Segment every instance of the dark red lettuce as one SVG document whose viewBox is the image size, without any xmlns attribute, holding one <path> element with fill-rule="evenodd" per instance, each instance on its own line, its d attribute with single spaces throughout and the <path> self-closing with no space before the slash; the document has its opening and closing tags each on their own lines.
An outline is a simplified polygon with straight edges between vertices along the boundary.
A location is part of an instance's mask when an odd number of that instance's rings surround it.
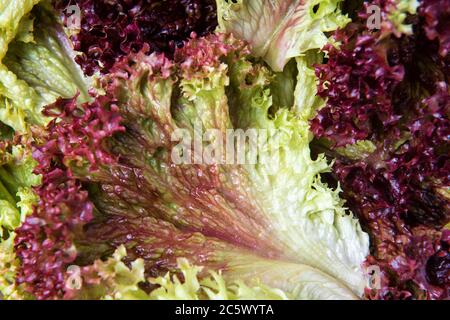
<svg viewBox="0 0 450 320">
<path fill-rule="evenodd" d="M 424 28 L 426 32 L 427 36 L 430 40 L 437 40 L 440 44 L 440 49 L 439 51 L 442 57 L 448 56 L 450 52 L 450 2 L 447 0 L 427 0 L 422 3 L 420 10 L 420 14 L 425 18 Z"/>
<path fill-rule="evenodd" d="M 16 280 L 19 284 L 26 283 L 30 292 L 38 299 L 46 299 L 62 296 L 65 288 L 65 275 L 67 266 L 76 261 L 77 253 L 74 244 L 75 238 L 83 233 L 83 227 L 93 219 L 94 206 L 89 199 L 88 192 L 84 190 L 81 182 L 74 177 L 64 160 L 69 158 L 73 161 L 89 161 L 95 168 L 100 161 L 103 165 L 113 162 L 113 158 L 103 152 L 102 144 L 105 138 L 123 130 L 119 123 L 120 119 L 115 111 L 114 103 L 105 98 L 101 97 L 91 104 L 86 105 L 85 112 L 81 113 L 77 106 L 76 98 L 66 100 L 60 99 L 45 111 L 45 115 L 60 118 L 51 122 L 48 127 L 49 135 L 43 138 L 46 142 L 34 148 L 33 156 L 39 164 L 34 173 L 42 175 L 42 184 L 34 189 L 40 200 L 33 213 L 17 231 L 16 244 L 16 252 L 22 263 Z"/>
<path fill-rule="evenodd" d="M 92 75 L 97 69 L 106 74 L 116 61 L 121 57 L 131 52 L 138 52 L 145 43 L 149 44 L 151 51 L 164 52 L 170 57 L 176 48 L 182 45 L 193 31 L 200 36 L 207 34 L 213 31 L 217 25 L 215 0 L 170 0 L 166 1 L 156 0 L 121 0 L 117 1 L 99 0 L 56 0 L 56 7 L 63 11 L 69 5 L 78 5 L 81 11 L 81 32 L 71 37 L 76 51 L 83 53 L 76 59 L 87 75 Z"/>
<path fill-rule="evenodd" d="M 311 122 L 311 127 L 317 138 L 327 138 L 328 154 L 337 159 L 333 171 L 334 177 L 340 182 L 349 206 L 359 217 L 365 229 L 371 236 L 371 255 L 366 263 L 380 265 L 382 272 L 382 289 L 368 292 L 368 298 L 395 299 L 404 298 L 441 299 L 449 297 L 450 271 L 448 236 L 444 226 L 450 222 L 450 201 L 448 191 L 450 184 L 450 129 L 449 58 L 446 49 L 449 33 L 446 29 L 447 21 L 448 1 L 423 1 L 416 16 L 408 17 L 413 26 L 413 34 L 400 36 L 368 30 L 365 25 L 364 15 L 343 30 L 336 32 L 335 37 L 343 43 L 339 49 L 330 46 L 326 48 L 329 57 L 327 63 L 316 66 L 316 74 L 320 80 L 318 95 L 327 100 L 326 105 Z M 376 150 L 368 156 L 348 157 L 338 149 L 361 140 L 369 140 Z"/>
<path fill-rule="evenodd" d="M 375 45 L 377 40 L 371 35 L 360 35 L 359 25 L 352 24 L 343 31 L 338 31 L 336 35 L 337 40 L 342 41 L 343 45 L 338 49 L 329 44 L 325 49 L 330 57 L 327 63 L 316 67 L 316 74 L 320 81 L 318 89 L 318 95 L 328 99 L 328 105 L 319 111 L 318 115 L 312 122 L 312 131 L 319 137 L 327 137 L 338 147 L 354 143 L 359 140 L 365 140 L 381 134 L 382 126 L 394 127 L 399 118 L 394 112 L 392 104 L 392 93 L 396 85 L 403 79 L 404 71 L 402 66 L 389 66 L 385 56 L 380 55 Z"/>
</svg>

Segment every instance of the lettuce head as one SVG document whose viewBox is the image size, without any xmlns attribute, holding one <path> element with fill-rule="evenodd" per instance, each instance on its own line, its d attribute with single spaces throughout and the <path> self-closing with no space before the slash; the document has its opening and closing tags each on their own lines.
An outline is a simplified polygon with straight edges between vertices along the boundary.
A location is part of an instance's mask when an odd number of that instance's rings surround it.
<svg viewBox="0 0 450 320">
<path fill-rule="evenodd" d="M 218 1 L 220 31 L 198 39 L 195 34 L 169 59 L 162 54 L 151 53 L 147 46 L 118 60 L 107 74 L 98 77 L 95 90 L 87 91 L 88 83 L 73 62 L 73 52 L 46 1 L 33 8 L 37 1 L 0 2 L 7 14 L 0 15 L 0 57 L 0 112 L 6 136 L 29 133 L 33 138 L 19 147 L 5 147 L 0 180 L 1 209 L 0 290 L 5 298 L 70 299 L 359 299 L 367 286 L 363 265 L 369 250 L 369 239 L 339 196 L 340 187 L 332 188 L 321 178 L 331 167 L 323 155 L 313 156 L 309 147 L 312 139 L 309 122 L 324 102 L 316 96 L 316 80 L 312 65 L 322 61 L 321 47 L 328 41 L 327 33 L 348 22 L 339 9 L 339 1 Z M 272 20 L 258 24 L 258 18 L 268 13 Z"/>
<path fill-rule="evenodd" d="M 263 64 L 254 61 L 247 46 L 231 35 L 216 34 L 201 38 L 193 38 L 175 53 L 174 62 L 158 54 L 145 55 L 145 51 L 125 57 L 101 81 L 105 95 L 95 95 L 93 102 L 79 105 L 76 98 L 59 100 L 46 108 L 44 114 L 54 118 L 47 127 L 47 132 L 35 147 L 34 156 L 39 164 L 35 172 L 42 175 L 43 183 L 35 190 L 40 199 L 32 214 L 17 231 L 16 250 L 22 264 L 16 280 L 38 298 L 71 297 L 105 298 L 110 297 L 142 297 L 150 291 L 148 298 L 175 298 L 174 292 L 187 291 L 182 297 L 285 297 L 305 299 L 355 299 L 362 295 L 365 285 L 362 264 L 368 252 L 368 238 L 338 196 L 339 189 L 331 190 L 319 175 L 331 168 L 323 156 L 312 160 L 309 147 L 312 136 L 309 131 L 308 116 L 303 116 L 292 106 L 273 105 L 271 82 L 278 77 Z M 252 139 L 244 139 L 242 144 L 227 145 L 227 138 L 240 131 L 251 135 L 249 129 L 264 133 L 258 137 L 256 153 L 251 150 Z M 237 149 L 243 145 L 245 161 L 239 162 Z M 226 145 L 236 156 L 230 164 L 227 158 Z M 73 270 L 77 270 L 78 280 L 73 287 Z M 194 275 L 176 277 L 180 270 Z M 116 278 L 116 272 L 124 272 L 129 276 Z M 104 261 L 114 253 L 116 258 Z M 193 137 L 192 146 L 186 137 Z"/>
</svg>

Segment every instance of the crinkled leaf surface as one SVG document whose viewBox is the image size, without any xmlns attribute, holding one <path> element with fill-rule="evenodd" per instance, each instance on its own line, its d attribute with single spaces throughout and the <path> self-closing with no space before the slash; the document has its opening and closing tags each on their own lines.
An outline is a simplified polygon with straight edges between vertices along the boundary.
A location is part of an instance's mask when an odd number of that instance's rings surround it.
<svg viewBox="0 0 450 320">
<path fill-rule="evenodd" d="M 321 49 L 329 41 L 325 33 L 347 25 L 349 19 L 341 13 L 340 8 L 341 0 L 241 0 L 235 1 L 217 0 L 220 31 L 232 32 L 238 38 L 248 41 L 251 46 L 253 55 L 264 59 L 274 71 L 283 71 L 284 67 L 291 58 L 300 56 L 311 49 Z"/>
<path fill-rule="evenodd" d="M 36 148 L 35 155 L 40 164 L 37 172 L 42 173 L 44 182 L 37 192 L 41 197 L 41 203 L 20 230 L 17 245 L 23 264 L 19 280 L 41 299 L 67 294 L 65 279 L 67 266 L 71 264 L 86 266 L 110 254 L 122 244 L 126 249 L 125 264 L 142 258 L 146 276 L 156 277 L 178 271 L 178 258 L 186 258 L 194 265 L 203 267 L 200 278 L 217 269 L 228 282 L 259 280 L 264 285 L 287 292 L 297 298 L 358 298 L 365 286 L 362 264 L 368 252 L 368 238 L 352 215 L 345 210 L 336 190 L 332 190 L 320 179 L 320 173 L 328 171 L 329 167 L 324 156 L 312 161 L 308 145 L 312 138 L 307 119 L 299 116 L 289 108 L 277 105 L 275 115 L 270 111 L 273 104 L 270 83 L 274 76 L 265 66 L 248 61 L 249 50 L 232 36 L 220 34 L 191 40 L 175 53 L 175 65 L 161 55 L 141 53 L 124 58 L 102 81 L 106 95 L 97 97 L 95 102 L 78 107 L 75 99 L 61 100 L 46 109 L 46 114 L 59 117 L 50 123 L 48 140 Z M 225 139 L 231 130 L 261 130 L 266 133 L 258 142 L 257 162 L 227 164 L 225 155 L 211 145 L 226 145 Z M 213 138 L 200 142 L 201 148 L 182 148 L 186 136 L 194 137 L 208 129 L 214 129 Z M 216 154 L 215 161 L 210 163 L 199 161 L 205 153 Z M 41 237 L 52 239 L 53 246 L 42 246 Z M 175 159 L 188 157 L 192 164 L 178 164 Z M 64 264 L 47 265 L 59 257 L 64 257 Z M 32 223 L 37 218 L 46 222 L 39 226 Z M 251 158 L 251 151 L 246 151 L 245 156 Z M 58 200 L 55 195 L 66 195 Z"/>
<path fill-rule="evenodd" d="M 41 113 L 43 107 L 61 97 L 69 98 L 80 92 L 80 101 L 88 100 L 87 87 L 87 81 L 73 60 L 74 54 L 72 47 L 52 11 L 46 2 L 33 8 L 40 1 L 34 0 L 15 1 L 1 0 L 0 5 L 0 34 L 0 121 L 20 132 L 26 132 L 29 125 L 45 125 L 49 119 L 44 117 Z"/>
</svg>

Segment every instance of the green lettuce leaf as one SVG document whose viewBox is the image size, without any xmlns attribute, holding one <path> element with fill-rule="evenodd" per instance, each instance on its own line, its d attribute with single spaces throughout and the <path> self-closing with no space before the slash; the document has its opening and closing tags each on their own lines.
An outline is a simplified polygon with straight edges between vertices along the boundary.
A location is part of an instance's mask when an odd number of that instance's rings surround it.
<svg viewBox="0 0 450 320">
<path fill-rule="evenodd" d="M 325 105 L 324 100 L 317 95 L 317 78 L 314 69 L 314 64 L 322 63 L 323 55 L 315 50 L 310 50 L 303 56 L 295 58 L 298 70 L 297 83 L 294 94 L 295 98 L 295 102 L 292 110 L 301 118 L 307 120 L 311 120 L 319 109 Z"/>
<path fill-rule="evenodd" d="M 345 26 L 350 20 L 340 12 L 340 6 L 341 0 L 242 0 L 235 1 L 217 0 L 219 27 L 220 31 L 233 33 L 237 38 L 246 40 L 250 43 L 253 55 L 263 58 L 274 71 L 281 72 L 290 59 L 299 56 L 312 49 L 322 49 L 328 41 L 326 33 Z"/>
<path fill-rule="evenodd" d="M 375 144 L 369 140 L 361 140 L 356 142 L 356 143 L 352 145 L 348 145 L 344 147 L 337 148 L 336 151 L 338 154 L 352 160 L 361 160 L 366 158 L 371 154 L 376 151 L 377 148 Z"/>
<path fill-rule="evenodd" d="M 285 300 L 294 298 L 281 290 L 268 287 L 261 283 L 254 282 L 250 287 L 242 281 L 228 282 L 220 272 L 211 271 L 209 276 L 201 276 L 202 267 L 192 266 L 186 258 L 177 259 L 177 267 L 182 276 L 182 280 L 175 274 L 168 273 L 162 277 L 145 279 L 144 259 L 136 259 L 128 266 L 122 261 L 127 255 L 125 247 L 121 245 L 107 261 L 98 260 L 91 266 L 86 267 L 82 270 L 78 268 L 71 268 L 68 281 L 73 289 L 72 294 L 78 299 L 125 300 L 270 300 Z M 159 287 L 149 293 L 139 287 L 146 282 Z"/>
<path fill-rule="evenodd" d="M 1 62 L 7 51 L 9 43 L 15 38 L 19 32 L 19 38 L 23 39 L 23 30 L 30 30 L 30 26 L 29 19 L 25 17 L 25 22 L 28 26 L 28 28 L 21 26 L 21 22 L 23 17 L 27 15 L 31 10 L 34 6 L 42 0 L 24 0 L 16 1 L 2 0 L 0 3 L 0 62 Z"/>
<path fill-rule="evenodd" d="M 309 144 L 312 139 L 308 122 L 313 106 L 316 102 L 315 97 L 305 102 L 297 102 L 302 99 L 296 94 L 296 104 L 309 105 L 309 110 L 303 110 L 305 117 L 299 116 L 295 109 L 277 108 L 278 112 L 270 117 L 269 112 L 273 103 L 266 82 L 261 80 L 269 71 L 241 60 L 232 67 L 230 77 L 235 102 L 231 109 L 239 113 L 234 123 L 235 127 L 246 129 L 250 128 L 274 130 L 278 133 L 263 142 L 266 147 L 271 149 L 268 158 L 261 163 L 246 167 L 255 197 L 261 201 L 264 213 L 268 218 L 279 241 L 290 251 L 295 252 L 297 261 L 308 264 L 341 280 L 356 292 L 361 293 L 364 286 L 361 264 L 368 252 L 368 237 L 361 229 L 357 220 L 344 209 L 343 202 L 339 197 L 340 189 L 333 191 L 320 181 L 320 173 L 327 172 L 330 168 L 324 156 L 320 155 L 315 161 L 311 159 Z M 299 77 L 297 89 L 302 88 L 303 78 L 313 75 L 303 73 L 305 67 L 302 59 L 298 59 Z M 274 158 L 270 156 L 274 151 L 281 156 Z M 278 146 L 278 150 L 273 149 Z"/>
<path fill-rule="evenodd" d="M 49 121 L 41 113 L 43 106 L 53 103 L 59 97 L 69 98 L 80 92 L 80 102 L 88 100 L 87 85 L 87 79 L 83 78 L 81 71 L 73 60 L 75 54 L 61 26 L 54 16 L 49 4 L 46 2 L 33 8 L 39 1 L 16 1 L 0 0 L 0 6 L 3 10 L 0 16 L 0 121 L 20 132 L 26 132 L 29 125 L 44 125 Z"/>
</svg>

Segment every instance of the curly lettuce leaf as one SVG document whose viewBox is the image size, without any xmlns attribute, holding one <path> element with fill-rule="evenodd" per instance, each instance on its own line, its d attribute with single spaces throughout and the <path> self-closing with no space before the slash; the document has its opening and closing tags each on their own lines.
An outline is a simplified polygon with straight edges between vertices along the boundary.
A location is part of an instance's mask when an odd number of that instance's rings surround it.
<svg viewBox="0 0 450 320">
<path fill-rule="evenodd" d="M 169 273 L 161 277 L 145 279 L 144 266 L 144 260 L 139 258 L 134 261 L 128 266 L 122 260 L 127 254 L 123 245 L 116 249 L 112 256 L 105 261 L 97 260 L 93 265 L 81 268 L 73 266 L 70 268 L 68 282 L 72 290 L 71 298 L 84 299 L 119 300 L 251 300 L 286 300 L 292 298 L 281 290 L 270 288 L 261 283 L 254 282 L 250 287 L 242 281 L 229 283 L 220 272 L 211 271 L 209 276 L 201 276 L 202 267 L 191 265 L 186 258 L 178 258 L 177 267 L 182 277 Z M 147 283 L 158 287 L 148 293 L 139 286 Z"/>
<path fill-rule="evenodd" d="M 1 62 L 7 51 L 9 43 L 15 38 L 17 34 L 23 34 L 22 31 L 27 28 L 21 27 L 21 22 L 22 18 L 28 14 L 34 6 L 42 0 L 28 0 L 14 1 L 2 0 L 0 4 L 0 62 Z M 26 23 L 29 27 L 29 19 L 26 18 Z"/>
<path fill-rule="evenodd" d="M 165 53 L 167 57 L 172 57 L 175 50 L 194 32 L 199 36 L 203 36 L 213 32 L 217 25 L 217 21 L 215 0 L 154 0 L 150 1 L 132 0 L 54 0 L 54 5 L 64 18 L 66 25 L 70 27 L 68 23 L 72 14 L 65 9 L 71 5 L 77 5 L 82 13 L 79 30 L 72 30 L 71 38 L 77 51 L 81 53 L 76 59 L 82 68 L 86 75 L 92 75 L 99 71 L 103 74 L 109 73 L 115 62 L 128 54 L 138 51 L 148 44 L 152 52 Z"/>
<path fill-rule="evenodd" d="M 23 286 L 17 286 L 15 282 L 16 274 L 20 264 L 15 252 L 14 244 L 15 236 L 14 230 L 20 226 L 29 214 L 31 214 L 33 206 L 37 203 L 38 199 L 31 188 L 40 184 L 40 177 L 31 173 L 36 163 L 32 158 L 29 150 L 22 146 L 13 146 L 11 152 L 3 148 L 1 153 L 4 160 L 0 168 L 0 293 L 4 299 L 19 299 L 32 298 L 25 290 Z"/>
<path fill-rule="evenodd" d="M 366 158 L 371 154 L 375 152 L 377 148 L 375 144 L 372 141 L 368 140 L 359 140 L 354 144 L 348 145 L 344 147 L 337 148 L 336 151 L 337 152 L 342 156 L 352 160 L 361 160 Z"/>
<path fill-rule="evenodd" d="M 128 255 L 125 248 L 122 244 L 107 261 L 97 260 L 91 265 L 81 268 L 74 266 L 68 268 L 69 275 L 67 280 L 68 292 L 65 298 L 113 300 L 281 300 L 300 299 L 307 300 L 355 299 L 356 297 L 349 293 L 347 289 L 338 285 L 330 278 L 319 271 L 304 265 L 274 263 L 273 261 L 251 261 L 258 275 L 248 274 L 246 270 L 233 270 L 230 274 L 237 273 L 232 276 L 211 270 L 206 275 L 202 274 L 203 267 L 190 264 L 189 260 L 185 258 L 177 259 L 177 273 L 167 273 L 159 277 L 145 279 L 144 259 L 139 258 L 126 265 L 122 260 Z M 140 287 L 146 284 L 158 286 L 149 293 Z M 269 282 L 278 288 L 268 287 L 264 282 Z M 281 266 L 285 272 L 282 274 L 278 271 Z"/>
<path fill-rule="evenodd" d="M 232 33 L 238 38 L 248 41 L 251 46 L 253 55 L 263 58 L 274 71 L 281 72 L 290 59 L 299 56 L 312 49 L 322 49 L 328 41 L 326 33 L 344 27 L 350 20 L 341 13 L 340 6 L 341 0 L 308 0 L 304 1 L 298 0 L 241 0 L 235 1 L 217 0 L 218 12 L 219 30 Z"/>
<path fill-rule="evenodd" d="M 371 31 L 380 31 L 380 38 L 384 38 L 393 35 L 398 38 L 402 37 L 404 35 L 413 35 L 413 26 L 408 18 L 415 14 L 419 6 L 419 1 L 415 0 L 375 0 L 373 1 L 364 3 L 364 8 L 358 14 L 364 23 L 368 22 L 372 23 L 376 22 L 380 24 L 371 27 Z"/>
<path fill-rule="evenodd" d="M 335 37 L 341 44 L 339 48 L 326 46 L 328 61 L 315 67 L 319 79 L 318 94 L 327 102 L 311 123 L 313 132 L 320 141 L 319 148 L 334 158 L 333 176 L 341 183 L 348 205 L 371 235 L 371 255 L 366 263 L 380 266 L 381 286 L 379 290 L 367 290 L 367 297 L 382 299 L 448 299 L 449 240 L 445 227 L 450 220 L 450 200 L 448 196 L 449 183 L 449 111 L 450 106 L 448 61 L 445 50 L 447 20 L 450 6 L 448 1 L 421 1 L 418 9 L 416 1 L 368 1 L 366 6 L 377 5 L 381 11 L 383 23 L 379 31 L 370 30 L 365 20 L 368 14 L 363 7 L 354 23 L 335 33 Z"/>
<path fill-rule="evenodd" d="M 303 118 L 292 111 L 281 107 L 274 116 L 268 116 L 272 105 L 272 99 L 263 79 L 268 70 L 252 65 L 247 61 L 239 61 L 232 66 L 230 74 L 232 95 L 236 98 L 230 108 L 237 113 L 234 123 L 235 127 L 246 129 L 252 128 L 274 130 L 277 134 L 269 137 L 263 144 L 273 152 L 278 150 L 279 157 L 268 157 L 264 162 L 245 167 L 255 196 L 262 203 L 261 207 L 270 222 L 273 229 L 281 243 L 294 252 L 297 260 L 322 270 L 347 283 L 356 293 L 360 290 L 362 276 L 360 265 L 367 253 L 368 240 L 367 235 L 362 232 L 356 219 L 346 212 L 338 195 L 340 190 L 332 191 L 320 179 L 320 173 L 330 171 L 329 165 L 322 154 L 315 162 L 311 158 L 309 144 L 313 138 L 309 130 L 308 117 Z M 302 70 L 299 62 L 299 75 Z M 279 149 L 274 151 L 276 145 Z"/>
<path fill-rule="evenodd" d="M 295 98 L 295 103 L 293 109 L 293 111 L 303 119 L 309 120 L 316 115 L 317 111 L 325 105 L 325 101 L 317 95 L 317 86 L 318 80 L 315 74 L 314 65 L 323 61 L 323 55 L 315 50 L 307 51 L 304 56 L 298 57 L 295 58 L 298 70 L 297 83 L 294 94 Z"/>
<path fill-rule="evenodd" d="M 365 284 L 362 264 L 368 252 L 368 238 L 352 215 L 344 207 L 338 190 L 333 190 L 321 181 L 320 174 L 330 170 L 325 158 L 311 159 L 309 144 L 312 138 L 307 121 L 292 111 L 292 106 L 273 106 L 270 83 L 275 74 L 262 64 L 250 62 L 249 48 L 230 35 L 218 34 L 191 40 L 175 53 L 175 64 L 159 54 L 146 55 L 145 51 L 128 57 L 116 64 L 111 74 L 101 79 L 105 95 L 96 97 L 95 101 L 78 107 L 76 99 L 61 99 L 46 109 L 46 114 L 57 117 L 48 126 L 48 136 L 37 146 L 34 154 L 39 163 L 37 172 L 43 174 L 43 184 L 36 190 L 42 200 L 18 232 L 17 249 L 23 265 L 17 280 L 39 299 L 69 297 L 74 292 L 67 290 L 68 266 L 73 265 L 84 267 L 97 264 L 98 259 L 110 256 L 121 244 L 126 248 L 125 265 L 142 258 L 145 277 L 164 278 L 168 273 L 179 273 L 179 258 L 188 258 L 190 264 L 203 268 L 198 279 L 209 277 L 211 271 L 220 273 L 229 284 L 241 281 L 251 289 L 254 281 L 293 297 L 316 299 L 326 298 L 355 299 L 362 295 Z M 259 130 L 267 133 L 258 143 L 257 162 L 226 161 L 226 154 L 214 151 L 213 145 L 225 145 L 230 130 Z M 183 136 L 194 136 L 213 128 L 214 137 L 200 142 L 201 148 L 183 149 Z M 161 293 L 161 297 L 171 296 L 169 283 Z M 51 247 L 42 243 L 44 238 L 55 239 Z M 247 148 L 243 154 L 249 160 L 255 155 Z M 215 161 L 209 162 L 204 154 L 216 155 Z M 47 264 L 64 256 L 64 263 Z M 35 219 L 45 222 L 40 225 L 32 224 Z M 236 292 L 248 290 L 240 285 Z M 238 155 L 237 144 L 231 148 Z M 191 294 L 196 286 L 186 289 Z M 191 163 L 177 161 L 187 158 Z"/>
<path fill-rule="evenodd" d="M 393 24 L 394 28 L 393 28 L 396 35 L 398 36 L 402 34 L 406 34 L 411 35 L 413 32 L 413 27 L 411 24 L 407 24 L 406 21 L 407 16 L 415 14 L 419 5 L 419 1 L 415 0 L 397 0 L 394 6 L 395 8 L 390 11 L 388 19 Z"/>
<path fill-rule="evenodd" d="M 203 268 L 190 265 L 187 259 L 178 259 L 178 266 L 183 275 L 184 281 L 180 281 L 176 275 L 172 277 L 168 274 L 161 278 L 149 279 L 151 283 L 161 286 L 151 293 L 151 297 L 161 300 L 197 300 L 201 299 L 220 300 L 278 300 L 301 299 L 307 300 L 316 299 L 332 299 L 355 298 L 351 295 L 346 296 L 345 289 L 334 286 L 334 282 L 316 270 L 308 267 L 291 264 L 282 265 L 268 261 L 253 261 L 255 269 L 263 281 L 252 279 L 252 275 L 239 272 L 240 279 L 233 282 L 227 281 L 221 273 L 210 271 L 210 275 L 199 279 L 199 274 Z M 285 288 L 287 292 L 269 287 L 262 282 L 268 281 L 279 288 Z M 281 267 L 285 272 L 282 276 L 277 269 Z M 294 287 L 291 283 L 295 283 Z"/>
</svg>

